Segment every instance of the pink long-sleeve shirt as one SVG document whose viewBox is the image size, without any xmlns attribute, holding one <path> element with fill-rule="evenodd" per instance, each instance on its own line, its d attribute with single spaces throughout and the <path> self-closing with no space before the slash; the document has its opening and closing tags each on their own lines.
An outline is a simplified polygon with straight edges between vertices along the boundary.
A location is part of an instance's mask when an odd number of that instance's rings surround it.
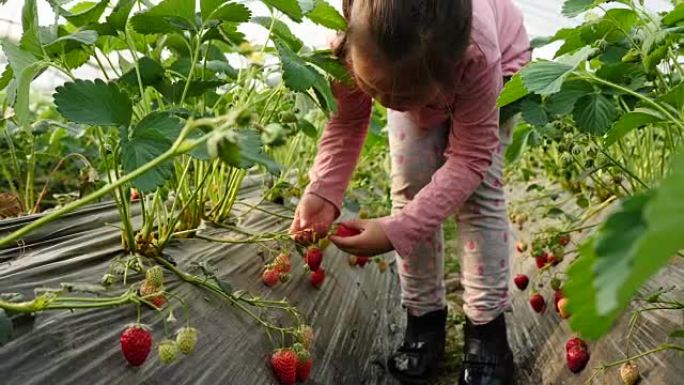
<svg viewBox="0 0 684 385">
<path fill-rule="evenodd" d="M 428 106 L 409 113 L 421 127 L 435 127 L 449 120 L 451 124 L 444 164 L 434 173 L 431 180 L 400 212 L 381 220 L 381 226 L 395 249 L 402 257 L 411 254 L 416 245 L 430 236 L 445 219 L 459 210 L 467 199 L 482 182 L 484 174 L 491 163 L 492 155 L 499 145 L 499 114 L 495 102 L 502 88 L 503 76 L 514 75 L 530 58 L 529 41 L 524 27 L 522 14 L 510 0 L 474 0 L 471 41 L 464 58 L 454 70 L 459 81 L 442 105 Z M 319 149 L 310 176 L 311 182 L 305 192 L 320 196 L 335 205 L 339 212 L 345 191 L 358 160 L 366 136 L 373 99 L 356 87 L 333 84 L 338 109 L 328 122 L 319 144 Z"/>
</svg>

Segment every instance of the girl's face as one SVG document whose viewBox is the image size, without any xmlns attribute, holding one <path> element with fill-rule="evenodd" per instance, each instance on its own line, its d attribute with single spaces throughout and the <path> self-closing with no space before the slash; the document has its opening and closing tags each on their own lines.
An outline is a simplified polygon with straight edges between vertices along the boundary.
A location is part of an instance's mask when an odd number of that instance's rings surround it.
<svg viewBox="0 0 684 385">
<path fill-rule="evenodd" d="M 376 52 L 352 46 L 349 52 L 353 71 L 359 87 L 364 91 L 386 107 L 398 111 L 405 111 L 418 109 L 435 101 L 440 93 L 437 86 L 416 71 L 401 70 L 400 66 L 395 66 L 378 57 Z"/>
</svg>

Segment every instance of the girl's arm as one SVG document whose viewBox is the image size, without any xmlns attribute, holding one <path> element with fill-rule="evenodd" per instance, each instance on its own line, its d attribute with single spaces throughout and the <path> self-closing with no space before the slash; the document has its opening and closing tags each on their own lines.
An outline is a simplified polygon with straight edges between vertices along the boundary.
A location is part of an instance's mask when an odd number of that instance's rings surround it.
<svg viewBox="0 0 684 385">
<path fill-rule="evenodd" d="M 451 132 L 450 131 L 445 164 L 435 172 L 431 180 L 400 213 L 381 219 L 381 226 L 395 249 L 402 256 L 410 255 L 417 244 L 429 238 L 446 218 L 460 210 L 467 199 L 481 185 L 485 173 L 491 164 L 492 154 L 499 145 L 499 117 L 496 101 L 502 86 L 502 75 L 499 55 L 490 54 L 488 59 L 478 46 L 470 46 L 468 55 L 471 58 L 466 65 L 462 83 L 455 101 Z"/>
<path fill-rule="evenodd" d="M 337 103 L 337 112 L 332 116 L 325 129 L 318 146 L 318 151 L 313 168 L 309 171 L 310 183 L 305 192 L 317 195 L 333 204 L 336 208 L 339 216 L 344 194 L 356 165 L 366 136 L 371 113 L 372 99 L 356 87 L 346 86 L 339 83 L 333 83 L 332 87 Z"/>
</svg>

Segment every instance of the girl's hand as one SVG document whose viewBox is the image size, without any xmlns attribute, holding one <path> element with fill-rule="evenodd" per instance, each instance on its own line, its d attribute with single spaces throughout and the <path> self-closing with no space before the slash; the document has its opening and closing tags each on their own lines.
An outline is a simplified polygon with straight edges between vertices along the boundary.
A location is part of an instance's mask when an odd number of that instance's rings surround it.
<svg viewBox="0 0 684 385">
<path fill-rule="evenodd" d="M 336 209 L 334 205 L 328 201 L 314 194 L 306 194 L 299 203 L 295 212 L 294 219 L 290 228 L 290 233 L 297 243 L 307 245 L 326 236 L 332 223 L 336 216 Z"/>
<path fill-rule="evenodd" d="M 393 247 L 381 226 L 378 219 L 370 219 L 368 220 L 355 220 L 341 223 L 344 225 L 361 231 L 361 233 L 357 235 L 349 237 L 343 237 L 331 236 L 330 239 L 339 249 L 351 254 L 361 256 L 373 256 L 391 251 Z"/>
</svg>

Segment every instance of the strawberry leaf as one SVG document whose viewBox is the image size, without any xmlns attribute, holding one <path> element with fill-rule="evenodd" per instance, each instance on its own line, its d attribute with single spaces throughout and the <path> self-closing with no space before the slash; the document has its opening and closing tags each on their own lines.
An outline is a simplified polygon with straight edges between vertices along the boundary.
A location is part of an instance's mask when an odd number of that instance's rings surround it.
<svg viewBox="0 0 684 385">
<path fill-rule="evenodd" d="M 77 27 L 81 27 L 88 24 L 97 22 L 106 9 L 110 0 L 102 0 L 96 3 L 92 2 L 84 2 L 76 4 L 71 10 L 67 11 L 60 6 L 63 2 L 52 0 L 49 1 L 58 14 L 68 20 L 73 25 Z"/>
<path fill-rule="evenodd" d="M 283 80 L 285 84 L 290 90 L 303 92 L 312 87 L 317 80 L 316 73 L 311 70 L 302 59 L 293 52 L 286 44 L 276 41 L 275 44 L 280 57 L 281 65 L 283 73 Z"/>
<path fill-rule="evenodd" d="M 77 79 L 73 82 L 69 82 L 57 88 L 53 97 L 58 111 L 67 119 L 77 123 L 110 126 L 128 126 L 131 120 L 132 112 L 132 106 L 129 98 L 115 83 L 106 83 L 100 79 L 93 81 Z"/>
<path fill-rule="evenodd" d="M 284 13 L 295 22 L 302 22 L 302 10 L 297 0 L 262 0 L 263 3 L 276 9 Z"/>
<path fill-rule="evenodd" d="M 553 115 L 564 115 L 569 114 L 573 111 L 576 101 L 580 98 L 594 92 L 593 86 L 589 83 L 583 80 L 568 80 L 562 86 L 560 92 L 550 95 L 546 101 L 546 105 L 549 112 Z"/>
<path fill-rule="evenodd" d="M 597 338 L 606 333 L 641 285 L 669 261 L 671 257 L 684 247 L 684 240 L 681 236 L 681 230 L 684 226 L 684 202 L 681 198 L 684 194 L 684 156 L 679 155 L 672 163 L 670 175 L 666 177 L 657 189 L 649 194 L 642 194 L 626 199 L 621 205 L 599 228 L 595 235 L 579 248 L 580 257 L 571 265 L 565 287 L 571 313 L 570 324 L 573 329 L 590 338 Z"/>
<path fill-rule="evenodd" d="M 268 17 L 262 17 L 253 17 L 250 21 L 272 31 L 271 32 L 275 39 L 287 45 L 292 51 L 297 52 L 302 48 L 303 42 L 291 32 L 287 24 L 279 20 Z"/>
<path fill-rule="evenodd" d="M 532 95 L 536 97 L 530 97 L 523 99 L 520 105 L 522 115 L 525 121 L 535 126 L 544 126 L 549 122 L 548 117 L 544 104 L 541 99 L 538 95 Z"/>
<path fill-rule="evenodd" d="M 3 50 L 13 74 L 16 85 L 16 93 L 13 104 L 17 121 L 22 127 L 26 127 L 30 123 L 29 100 L 30 82 L 47 67 L 47 63 L 41 61 L 30 53 L 13 44 L 7 40 L 3 40 L 1 43 Z"/>
<path fill-rule="evenodd" d="M 610 146 L 622 138 L 634 129 L 650 124 L 663 121 L 663 117 L 656 111 L 645 108 L 640 108 L 623 115 L 619 118 L 608 132 L 604 143 L 606 146 Z"/>
<path fill-rule="evenodd" d="M 144 12 L 139 13 L 133 16 L 130 20 L 135 30 L 142 34 L 170 33 L 177 32 L 184 30 L 191 30 L 195 29 L 195 0 L 165 0 Z"/>
<path fill-rule="evenodd" d="M 526 88 L 520 73 L 518 73 L 511 78 L 505 85 L 501 93 L 498 98 L 497 103 L 497 107 L 503 107 L 512 103 L 524 97 L 530 93 Z"/>
<path fill-rule="evenodd" d="M 614 103 L 602 94 L 596 93 L 584 96 L 577 100 L 573 113 L 573 117 L 578 128 L 583 132 L 595 135 L 602 135 L 608 130 L 615 120 L 617 116 L 617 110 Z"/>
<path fill-rule="evenodd" d="M 528 124 L 522 124 L 517 126 L 513 134 L 512 141 L 506 150 L 505 157 L 506 161 L 510 164 L 516 162 L 521 156 L 525 147 L 526 147 L 529 136 L 534 131 L 534 127 Z"/>
<path fill-rule="evenodd" d="M 347 84 L 352 84 L 352 79 L 347 69 L 337 58 L 333 57 L 331 52 L 328 50 L 317 51 L 309 55 L 301 57 L 308 62 L 313 64 L 338 81 Z"/>
<path fill-rule="evenodd" d="M 113 28 L 119 31 L 124 31 L 130 13 L 134 4 L 135 0 L 119 0 L 119 1 L 114 8 L 110 14 L 106 19 L 107 23 Z"/>
<path fill-rule="evenodd" d="M 13 72 L 11 66 L 7 65 L 0 76 L 0 91 L 4 90 L 9 84 L 11 81 L 13 77 Z"/>
<path fill-rule="evenodd" d="M 598 5 L 609 0 L 566 0 L 562 8 L 562 14 L 569 17 L 574 17 Z"/>
<path fill-rule="evenodd" d="M 124 130 L 121 141 L 121 161 L 125 172 L 130 173 L 166 152 L 173 144 L 183 126 L 183 122 L 175 116 L 165 112 L 153 112 L 144 118 L 131 130 Z M 152 192 L 158 187 L 163 185 L 171 177 L 173 169 L 171 162 L 165 162 L 133 180 L 132 185 L 142 192 Z"/>
<path fill-rule="evenodd" d="M 36 0 L 26 0 L 22 9 L 22 27 L 23 33 L 20 42 L 21 48 L 26 50 L 37 56 L 42 56 L 41 43 L 39 31 L 39 24 Z"/>
<path fill-rule="evenodd" d="M 315 23 L 334 30 L 341 31 L 345 30 L 347 26 L 346 20 L 340 14 L 336 9 L 324 0 L 316 0 L 314 8 L 307 13 L 306 17 Z"/>
<path fill-rule="evenodd" d="M 231 22 L 240 23 L 249 21 L 252 12 L 243 4 L 232 3 L 222 0 L 201 0 L 200 5 L 202 18 L 205 23 L 210 20 L 216 20 L 224 22 Z"/>
</svg>

